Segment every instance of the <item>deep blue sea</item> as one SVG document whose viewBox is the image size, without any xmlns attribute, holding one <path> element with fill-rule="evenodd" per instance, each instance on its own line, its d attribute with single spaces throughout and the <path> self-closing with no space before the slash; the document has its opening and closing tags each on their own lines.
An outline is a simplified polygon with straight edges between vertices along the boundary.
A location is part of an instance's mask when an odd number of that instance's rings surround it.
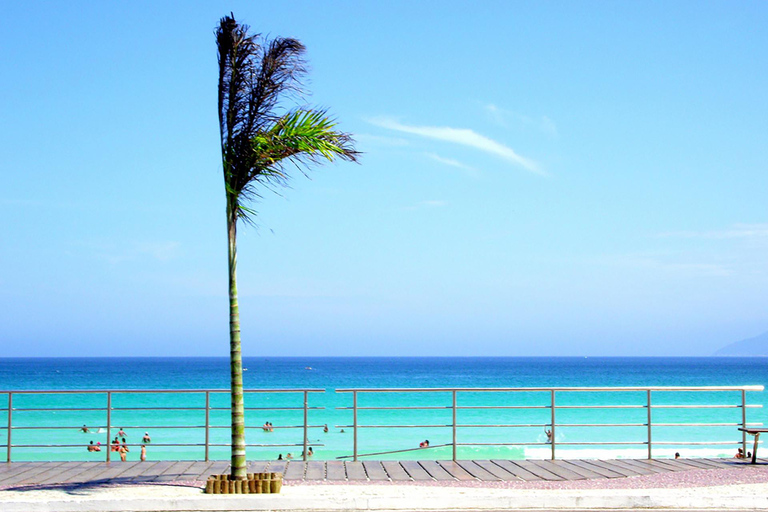
<svg viewBox="0 0 768 512">
<path fill-rule="evenodd" d="M 721 386 L 765 385 L 768 380 L 768 358 L 251 358 L 245 357 L 244 385 L 250 389 L 320 389 L 324 392 L 309 394 L 309 441 L 318 460 L 344 457 L 352 454 L 352 394 L 334 391 L 346 388 L 471 388 Z M 19 390 L 228 389 L 229 367 L 227 358 L 0 358 L 0 445 L 7 445 L 7 391 Z M 460 458 L 547 458 L 552 454 L 544 430 L 551 421 L 550 392 L 485 393 L 462 392 L 457 395 L 457 438 Z M 635 391 L 596 393 L 562 391 L 556 394 L 557 408 L 555 440 L 558 457 L 605 458 L 646 456 L 647 393 Z M 358 395 L 358 406 L 388 409 L 360 409 L 358 443 L 359 454 L 398 453 L 375 455 L 371 458 L 450 458 L 452 435 L 451 393 L 371 393 Z M 89 453 L 82 447 L 92 441 L 107 444 L 105 394 L 57 395 L 13 394 L 13 460 L 100 460 L 104 454 Z M 698 393 L 657 391 L 652 393 L 654 457 L 667 457 L 679 451 L 688 456 L 732 456 L 741 438 L 733 424 L 741 422 L 740 391 Z M 203 459 L 204 428 L 179 428 L 205 425 L 205 393 L 176 394 L 113 394 L 111 421 L 113 437 L 122 426 L 129 444 L 137 445 L 147 430 L 153 438 L 148 453 L 150 459 Z M 298 455 L 302 445 L 303 395 L 254 393 L 246 396 L 249 459 L 270 459 L 289 452 Z M 212 459 L 228 459 L 228 394 L 222 393 L 211 396 L 211 444 L 210 455 Z M 748 423 L 764 423 L 766 409 L 751 408 L 746 410 Z M 747 403 L 765 406 L 765 392 L 749 391 Z M 427 438 L 433 449 L 408 451 Z M 38 448 L 24 447 L 31 444 L 76 446 Z M 622 405 L 619 409 L 585 408 L 598 405 Z M 276 427 L 268 433 L 260 428 L 267 420 Z M 683 426 L 694 423 L 724 423 L 720 426 Z M 77 428 L 87 423 L 92 433 L 81 433 Z M 128 459 L 137 458 L 139 449 L 135 445 Z M 723 405 L 727 407 L 701 409 L 693 406 Z M 623 425 L 608 427 L 586 427 L 606 423 Z M 90 408 L 94 410 L 68 411 L 64 408 Z M 54 411 L 34 411 L 38 408 L 58 408 Z M 161 446 L 192 443 L 197 446 Z M 419 412 L 412 407 L 431 407 Z M 407 429 L 388 425 L 411 425 Z M 166 408 L 148 411 L 147 407 Z"/>
</svg>

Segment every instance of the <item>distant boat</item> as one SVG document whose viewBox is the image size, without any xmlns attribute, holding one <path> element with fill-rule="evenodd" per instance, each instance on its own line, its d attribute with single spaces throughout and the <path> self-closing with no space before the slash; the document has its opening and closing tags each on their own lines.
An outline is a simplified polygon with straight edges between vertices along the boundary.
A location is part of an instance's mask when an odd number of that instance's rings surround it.
<svg viewBox="0 0 768 512">
<path fill-rule="evenodd" d="M 314 369 L 310 366 L 308 366 L 304 368 L 306 369 L 304 370 L 312 370 Z"/>
</svg>

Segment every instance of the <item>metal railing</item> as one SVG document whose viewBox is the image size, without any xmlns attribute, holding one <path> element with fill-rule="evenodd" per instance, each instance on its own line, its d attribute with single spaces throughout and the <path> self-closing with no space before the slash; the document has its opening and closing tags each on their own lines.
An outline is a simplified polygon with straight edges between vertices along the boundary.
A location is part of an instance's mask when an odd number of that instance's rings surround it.
<svg viewBox="0 0 768 512">
<path fill-rule="evenodd" d="M 103 445 L 106 461 L 110 461 L 112 451 L 110 445 L 115 427 L 113 412 L 140 411 L 164 411 L 171 414 L 183 411 L 199 411 L 202 424 L 188 425 L 175 424 L 171 425 L 151 424 L 134 425 L 119 423 L 121 429 L 155 430 L 160 429 L 195 429 L 204 431 L 204 441 L 199 443 L 150 443 L 154 447 L 201 447 L 204 452 L 204 460 L 208 462 L 211 447 L 230 447 L 228 443 L 211 443 L 211 429 L 230 429 L 231 425 L 211 424 L 211 411 L 230 411 L 230 407 L 215 407 L 211 405 L 211 397 L 224 394 L 229 397 L 230 391 L 226 389 L 158 390 L 118 390 L 18 390 L 0 391 L 0 396 L 7 395 L 7 408 L 0 408 L 0 414 L 7 413 L 7 426 L 0 426 L 0 433 L 6 432 L 6 442 L 0 446 L 6 449 L 6 462 L 12 462 L 13 448 L 49 449 L 54 448 L 83 448 L 83 443 L 71 444 L 45 444 L 31 443 L 13 444 L 13 432 L 60 430 L 79 430 L 83 427 L 68 425 L 58 425 L 53 422 L 33 425 L 21 424 L 14 418 L 21 413 L 62 413 L 95 411 L 103 413 L 103 424 L 89 424 L 88 430 L 94 429 L 106 435 L 107 444 Z M 302 443 L 280 444 L 246 444 L 247 447 L 271 448 L 276 447 L 303 447 L 302 459 L 307 460 L 308 448 L 308 428 L 319 428 L 324 425 L 311 425 L 308 420 L 309 412 L 325 409 L 323 407 L 309 406 L 309 393 L 324 393 L 325 389 L 245 389 L 243 394 L 298 394 L 303 398 L 301 406 L 277 407 L 244 407 L 246 411 L 303 411 L 303 423 L 298 425 L 280 425 L 271 429 L 303 429 Z M 124 395 L 158 395 L 183 394 L 204 397 L 204 405 L 168 406 L 115 407 L 113 399 Z M 103 405 L 92 407 L 14 407 L 14 397 L 27 396 L 68 395 L 84 397 L 100 397 Z M 247 430 L 264 429 L 264 426 L 246 426 Z M 132 447 L 143 443 L 132 443 Z"/>
<path fill-rule="evenodd" d="M 361 456 L 374 456 L 406 452 L 418 449 L 403 449 L 364 454 L 359 453 L 358 433 L 364 429 L 421 428 L 451 429 L 451 442 L 428 447 L 435 448 L 448 446 L 452 447 L 452 459 L 457 461 L 457 448 L 463 446 L 551 446 L 551 460 L 556 459 L 556 446 L 597 445 L 636 445 L 647 446 L 647 458 L 651 460 L 654 446 L 671 445 L 740 445 L 746 454 L 746 433 L 742 432 L 740 442 L 722 441 L 673 442 L 667 441 L 653 441 L 653 427 L 744 427 L 758 425 L 763 423 L 748 423 L 746 412 L 748 408 L 761 408 L 763 405 L 748 405 L 746 399 L 746 391 L 763 391 L 764 386 L 703 386 L 699 387 L 590 387 L 522 388 L 375 388 L 337 389 L 336 393 L 352 393 L 352 407 L 337 407 L 337 410 L 352 411 L 352 423 L 335 427 L 353 429 L 353 454 L 350 458 L 356 461 Z M 460 442 L 459 430 L 471 428 L 534 428 L 550 429 L 547 442 L 512 442 L 496 443 Z M 361 411 L 450 410 L 452 422 L 433 424 L 361 424 L 359 418 Z M 549 410 L 549 421 L 532 423 L 479 424 L 460 423 L 457 416 L 461 410 Z M 558 423 L 558 411 L 584 409 L 646 409 L 645 421 L 614 423 Z M 633 441 L 558 441 L 556 436 L 558 429 L 577 428 L 597 428 L 644 427 L 646 432 L 644 439 Z M 413 406 L 359 406 L 359 395 L 389 393 L 407 393 L 448 394 L 451 402 L 445 405 Z M 740 421 L 722 422 L 654 422 L 653 410 L 674 409 L 681 411 L 701 409 L 735 409 L 741 409 Z M 458 405 L 458 395 L 466 393 L 482 394 L 515 393 L 538 393 L 548 395 L 546 402 L 533 405 Z M 655 403 L 652 397 L 669 392 L 740 392 L 740 399 L 730 404 L 677 404 Z M 623 392 L 641 395 L 641 399 L 629 404 L 593 404 L 561 405 L 555 398 L 572 393 L 612 393 Z"/>
</svg>

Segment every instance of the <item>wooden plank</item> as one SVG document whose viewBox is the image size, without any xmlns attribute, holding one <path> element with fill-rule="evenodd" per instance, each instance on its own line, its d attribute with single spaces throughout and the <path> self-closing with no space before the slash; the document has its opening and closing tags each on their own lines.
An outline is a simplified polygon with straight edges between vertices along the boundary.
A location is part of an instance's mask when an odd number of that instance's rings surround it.
<svg viewBox="0 0 768 512">
<path fill-rule="evenodd" d="M 530 472 L 534 474 L 543 480 L 548 481 L 561 481 L 565 479 L 558 475 L 536 464 L 531 461 L 523 460 L 516 460 L 511 462 Z"/>
<path fill-rule="evenodd" d="M 28 463 L 13 463 L 8 465 L 8 470 L 0 475 L 0 484 L 4 484 L 7 479 L 14 478 L 22 474 L 29 472 L 40 472 L 45 471 L 51 468 L 53 464 L 59 464 L 57 463 L 43 462 L 35 463 L 30 462 Z"/>
<path fill-rule="evenodd" d="M 517 476 L 492 462 L 489 460 L 475 460 L 475 464 L 482 468 L 502 481 L 516 481 L 520 480 Z"/>
<path fill-rule="evenodd" d="M 454 477 L 450 474 L 441 466 L 435 461 L 420 461 L 420 464 L 425 471 L 434 479 L 438 481 L 455 481 Z"/>
<path fill-rule="evenodd" d="M 215 463 L 211 461 L 206 462 L 204 461 L 195 461 L 185 472 L 184 476 L 189 477 L 186 479 L 193 480 L 199 480 L 206 481 L 210 473 L 210 469 Z"/>
<path fill-rule="evenodd" d="M 570 481 L 590 479 L 592 476 L 597 477 L 595 473 L 575 467 L 561 460 L 539 460 L 531 462 L 561 477 L 565 480 Z"/>
<path fill-rule="evenodd" d="M 285 472 L 288 461 L 284 460 L 277 460 L 275 461 L 271 461 L 267 467 L 265 471 L 259 471 L 262 472 L 271 472 L 284 474 Z"/>
<path fill-rule="evenodd" d="M 674 470 L 666 466 L 654 464 L 650 460 L 632 459 L 625 459 L 623 462 L 634 466 L 643 468 L 650 471 L 654 474 L 660 473 L 671 472 Z"/>
<path fill-rule="evenodd" d="M 627 464 L 625 460 L 613 459 L 609 460 L 601 460 L 601 462 L 605 464 L 616 468 L 620 468 L 629 474 L 626 476 L 634 476 L 655 474 L 655 472 L 649 469 L 643 467 Z"/>
<path fill-rule="evenodd" d="M 14 462 L 10 463 L 0 463 L 0 479 L 4 474 L 11 473 L 16 473 L 20 471 L 24 470 L 39 464 L 47 464 L 49 463 L 39 462 L 38 463 L 32 462 Z"/>
<path fill-rule="evenodd" d="M 302 461 L 293 460 L 288 462 L 284 476 L 284 480 L 303 480 L 305 471 L 305 463 Z"/>
<path fill-rule="evenodd" d="M 166 470 L 161 474 L 156 477 L 153 481 L 158 482 L 166 482 L 179 480 L 180 475 L 184 473 L 193 463 L 193 461 L 178 461 L 173 465 Z"/>
<path fill-rule="evenodd" d="M 118 461 L 105 464 L 105 469 L 96 476 L 96 480 L 89 480 L 89 482 L 110 482 L 120 477 L 122 474 L 140 463 L 138 462 L 124 462 Z"/>
<path fill-rule="evenodd" d="M 262 473 L 270 471 L 268 468 L 271 465 L 271 461 L 249 461 L 247 464 L 247 473 Z"/>
<path fill-rule="evenodd" d="M 346 461 L 344 462 L 347 479 L 351 481 L 367 481 L 368 477 L 363 462 L 359 461 Z"/>
<path fill-rule="evenodd" d="M 101 463 L 96 463 L 90 464 L 86 470 L 75 475 L 69 475 L 67 479 L 60 483 L 82 483 L 91 481 L 97 479 L 104 471 L 116 463 L 99 462 Z"/>
<path fill-rule="evenodd" d="M 716 468 L 720 469 L 722 468 L 731 467 L 731 465 L 727 463 L 725 459 L 713 459 L 704 458 L 700 459 L 695 459 L 703 464 L 705 464 L 712 468 Z"/>
<path fill-rule="evenodd" d="M 542 478 L 519 466 L 508 460 L 492 460 L 493 463 L 501 467 L 510 473 L 514 475 L 519 479 L 526 481 L 538 481 L 542 480 Z"/>
<path fill-rule="evenodd" d="M 209 472 L 207 476 L 216 475 L 231 474 L 231 462 L 227 461 L 214 461 L 213 465 L 208 469 Z M 207 477 L 204 479 L 207 480 Z"/>
<path fill-rule="evenodd" d="M 308 461 L 305 474 L 305 480 L 325 480 L 325 466 L 324 462 L 320 461 Z"/>
<path fill-rule="evenodd" d="M 47 466 L 50 468 L 40 473 L 33 473 L 30 477 L 35 484 L 47 479 L 54 479 L 54 481 L 58 482 L 61 475 L 73 472 L 81 472 L 80 468 L 83 463 L 81 462 L 64 462 L 63 464 L 56 466 Z M 20 483 L 27 483 L 26 479 Z"/>
<path fill-rule="evenodd" d="M 333 461 L 326 461 L 326 479 L 330 481 L 346 481 L 346 472 L 342 461 L 335 460 Z"/>
<path fill-rule="evenodd" d="M 650 463 L 657 466 L 671 469 L 673 471 L 683 471 L 692 469 L 692 467 L 684 464 L 679 463 L 675 461 L 669 460 L 654 459 L 647 461 Z"/>
<path fill-rule="evenodd" d="M 580 468 L 579 472 L 591 479 L 610 478 L 623 478 L 627 476 L 620 472 L 614 471 L 597 464 L 590 460 L 570 460 L 570 459 L 564 462 L 571 465 L 571 466 Z M 583 472 L 587 471 L 598 476 L 592 476 Z"/>
<path fill-rule="evenodd" d="M 362 464 L 369 480 L 374 481 L 389 481 L 389 477 L 379 461 L 363 461 Z"/>
<path fill-rule="evenodd" d="M 388 475 L 390 480 L 395 481 L 410 481 L 411 479 L 407 472 L 402 468 L 398 462 L 394 461 L 382 461 L 382 466 Z"/>
<path fill-rule="evenodd" d="M 63 474 L 57 474 L 49 478 L 44 479 L 40 479 L 35 483 L 42 484 L 49 484 L 58 483 L 56 484 L 70 483 L 76 481 L 88 481 L 86 480 L 80 480 L 85 473 L 92 472 L 95 468 L 104 467 L 105 463 L 84 462 L 79 465 L 77 469 L 73 469 Z"/>
<path fill-rule="evenodd" d="M 437 461 L 443 469 L 451 475 L 454 479 L 462 481 L 471 481 L 477 479 L 469 473 L 454 461 Z"/>
<path fill-rule="evenodd" d="M 606 473 L 605 475 L 609 478 L 625 478 L 631 476 L 635 476 L 638 474 L 635 471 L 612 463 L 599 460 L 588 460 L 584 462 L 602 469 L 613 474 L 618 476 L 611 476 Z"/>
<path fill-rule="evenodd" d="M 59 463 L 41 464 L 32 466 L 18 473 L 9 475 L 4 475 L 0 484 L 5 485 L 15 485 L 21 483 L 34 483 L 34 480 L 37 475 L 48 472 L 66 463 L 64 462 L 57 462 Z"/>
<path fill-rule="evenodd" d="M 400 464 L 403 468 L 410 476 L 414 481 L 431 481 L 432 477 L 421 467 L 417 461 L 411 461 L 407 460 L 405 461 L 400 461 Z"/>
<path fill-rule="evenodd" d="M 455 462 L 461 467 L 468 473 L 477 479 L 483 481 L 499 481 L 500 479 L 494 475 L 483 468 L 477 465 L 474 461 L 463 460 Z"/>
<path fill-rule="evenodd" d="M 674 459 L 672 460 L 682 461 L 686 464 L 691 466 L 696 469 L 714 469 L 713 465 L 703 462 L 697 459 Z"/>
</svg>

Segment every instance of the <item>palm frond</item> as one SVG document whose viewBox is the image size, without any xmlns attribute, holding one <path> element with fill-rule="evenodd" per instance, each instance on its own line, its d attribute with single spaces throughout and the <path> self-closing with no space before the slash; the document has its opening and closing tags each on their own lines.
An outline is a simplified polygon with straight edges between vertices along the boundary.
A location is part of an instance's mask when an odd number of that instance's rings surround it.
<svg viewBox="0 0 768 512">
<path fill-rule="evenodd" d="M 231 15 L 221 19 L 219 26 L 215 31 L 219 57 L 219 116 L 223 166 L 228 203 L 236 219 L 252 220 L 256 213 L 242 204 L 261 198 L 259 186 L 274 190 L 287 184 L 289 177 L 285 164 L 291 162 L 304 174 L 306 165 L 324 160 L 332 161 L 337 158 L 355 162 L 359 154 L 354 148 L 354 142 L 349 134 L 335 130 L 336 123 L 323 110 L 299 109 L 281 113 L 281 101 L 301 94 L 302 79 L 306 73 L 304 57 L 305 47 L 297 39 L 281 38 L 262 42 L 260 35 L 248 36 L 248 26 L 238 24 Z"/>
</svg>

